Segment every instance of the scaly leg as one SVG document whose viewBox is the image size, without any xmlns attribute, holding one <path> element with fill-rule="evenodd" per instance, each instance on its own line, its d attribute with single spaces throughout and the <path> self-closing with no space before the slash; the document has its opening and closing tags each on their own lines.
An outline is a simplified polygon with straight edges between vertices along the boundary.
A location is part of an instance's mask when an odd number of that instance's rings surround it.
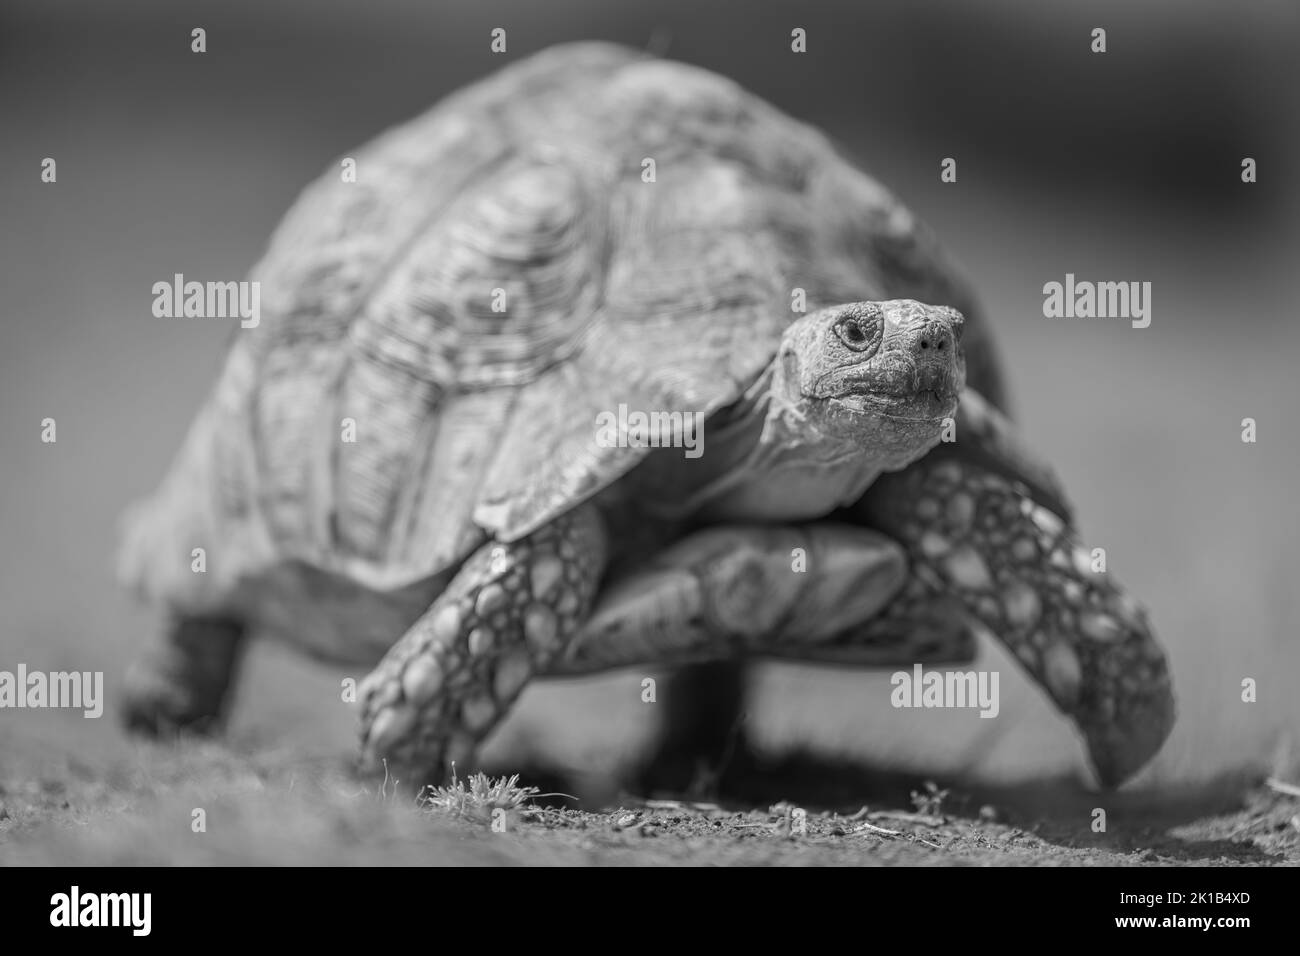
<svg viewBox="0 0 1300 956">
<path fill-rule="evenodd" d="M 996 635 L 1084 734 L 1097 775 L 1106 785 L 1116 785 L 1137 771 L 1159 749 L 1173 725 L 1175 709 L 1167 663 L 1142 608 L 1106 573 L 1093 572 L 1091 554 L 1057 515 L 1036 503 L 1028 487 L 970 462 L 933 453 L 902 472 L 881 477 L 852 510 L 861 520 L 894 536 L 908 548 L 916 577 L 935 595 L 956 595 L 970 614 Z"/>
<path fill-rule="evenodd" d="M 501 719 L 531 676 L 544 669 L 565 649 L 584 621 L 606 563 L 606 543 L 603 522 L 593 505 L 584 505 L 517 542 L 486 544 L 471 556 L 426 613 L 397 642 L 361 684 L 363 763 L 372 770 L 383 758 L 397 771 L 418 777 L 413 784 L 440 775 L 450 762 L 468 760 L 479 743 Z"/>
</svg>

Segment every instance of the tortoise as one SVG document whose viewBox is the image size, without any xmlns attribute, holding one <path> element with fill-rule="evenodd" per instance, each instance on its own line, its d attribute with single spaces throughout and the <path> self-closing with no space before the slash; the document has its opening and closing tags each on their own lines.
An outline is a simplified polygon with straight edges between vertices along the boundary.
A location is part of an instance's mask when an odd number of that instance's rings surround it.
<svg viewBox="0 0 1300 956">
<path fill-rule="evenodd" d="M 222 373 L 158 491 L 128 513 L 119 564 L 125 581 L 168 611 L 163 635 L 128 673 L 124 712 L 129 726 L 144 731 L 218 727 L 246 635 L 266 630 L 325 660 L 374 668 L 358 687 L 363 757 L 426 780 L 472 755 L 532 677 L 593 672 L 634 663 L 687 664 L 774 656 L 863 668 L 966 662 L 975 656 L 974 627 L 991 630 L 1081 731 L 1100 781 L 1118 785 L 1158 751 L 1175 718 L 1169 674 L 1144 609 L 1105 573 L 1094 573 L 1055 475 L 1019 439 L 1004 415 L 1004 383 L 986 320 L 928 230 L 883 187 L 843 158 L 825 136 L 711 72 L 603 43 L 557 46 L 500 70 L 355 152 L 355 182 L 329 171 L 298 199 L 250 277 L 261 284 L 262 321 L 235 333 Z"/>
</svg>

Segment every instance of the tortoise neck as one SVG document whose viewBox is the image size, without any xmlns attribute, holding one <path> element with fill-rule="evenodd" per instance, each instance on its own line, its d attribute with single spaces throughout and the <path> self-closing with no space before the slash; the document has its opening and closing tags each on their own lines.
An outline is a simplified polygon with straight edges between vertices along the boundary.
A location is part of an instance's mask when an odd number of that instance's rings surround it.
<svg viewBox="0 0 1300 956">
<path fill-rule="evenodd" d="M 710 519 L 799 520 L 824 516 L 848 500 L 855 500 L 880 471 L 871 467 L 858 443 L 826 435 L 801 414 L 799 394 L 789 392 L 778 359 L 761 374 L 735 405 L 724 413 L 714 430 L 710 450 L 712 479 L 701 489 L 699 515 Z"/>
</svg>

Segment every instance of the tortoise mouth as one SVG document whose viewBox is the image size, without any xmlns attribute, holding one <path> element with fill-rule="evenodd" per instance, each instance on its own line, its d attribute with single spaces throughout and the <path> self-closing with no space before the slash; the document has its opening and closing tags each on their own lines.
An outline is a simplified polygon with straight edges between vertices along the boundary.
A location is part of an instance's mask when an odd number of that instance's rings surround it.
<svg viewBox="0 0 1300 956">
<path fill-rule="evenodd" d="M 924 418 L 946 417 L 955 408 L 964 375 L 960 362 L 953 360 L 919 362 L 891 355 L 884 361 L 870 361 L 837 370 L 823 377 L 817 384 L 818 391 L 852 410 L 877 414 L 894 413 L 895 417 Z"/>
<path fill-rule="evenodd" d="M 950 416 L 955 412 L 958 402 L 958 393 L 954 390 L 943 388 L 925 388 L 902 394 L 894 390 L 883 390 L 863 387 L 828 399 L 854 413 L 883 418 L 917 421 L 936 421 Z"/>
</svg>

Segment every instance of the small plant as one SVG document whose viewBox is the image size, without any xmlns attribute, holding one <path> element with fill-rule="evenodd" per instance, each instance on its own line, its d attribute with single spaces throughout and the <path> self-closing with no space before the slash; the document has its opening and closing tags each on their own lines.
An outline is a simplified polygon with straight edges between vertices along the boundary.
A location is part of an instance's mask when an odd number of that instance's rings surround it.
<svg viewBox="0 0 1300 956">
<path fill-rule="evenodd" d="M 913 805 L 917 812 L 924 815 L 934 817 L 942 817 L 943 802 L 948 796 L 950 791 L 946 789 L 940 789 L 937 784 L 932 781 L 927 781 L 924 785 L 924 791 L 911 791 L 910 796 Z"/>
<path fill-rule="evenodd" d="M 493 811 L 500 809 L 510 812 L 518 809 L 541 793 L 536 787 L 520 786 L 518 774 L 493 780 L 482 773 L 476 773 L 463 782 L 458 778 L 453 767 L 452 780 L 448 786 L 426 787 L 420 794 L 417 805 L 423 810 L 483 824 L 492 823 Z"/>
</svg>

